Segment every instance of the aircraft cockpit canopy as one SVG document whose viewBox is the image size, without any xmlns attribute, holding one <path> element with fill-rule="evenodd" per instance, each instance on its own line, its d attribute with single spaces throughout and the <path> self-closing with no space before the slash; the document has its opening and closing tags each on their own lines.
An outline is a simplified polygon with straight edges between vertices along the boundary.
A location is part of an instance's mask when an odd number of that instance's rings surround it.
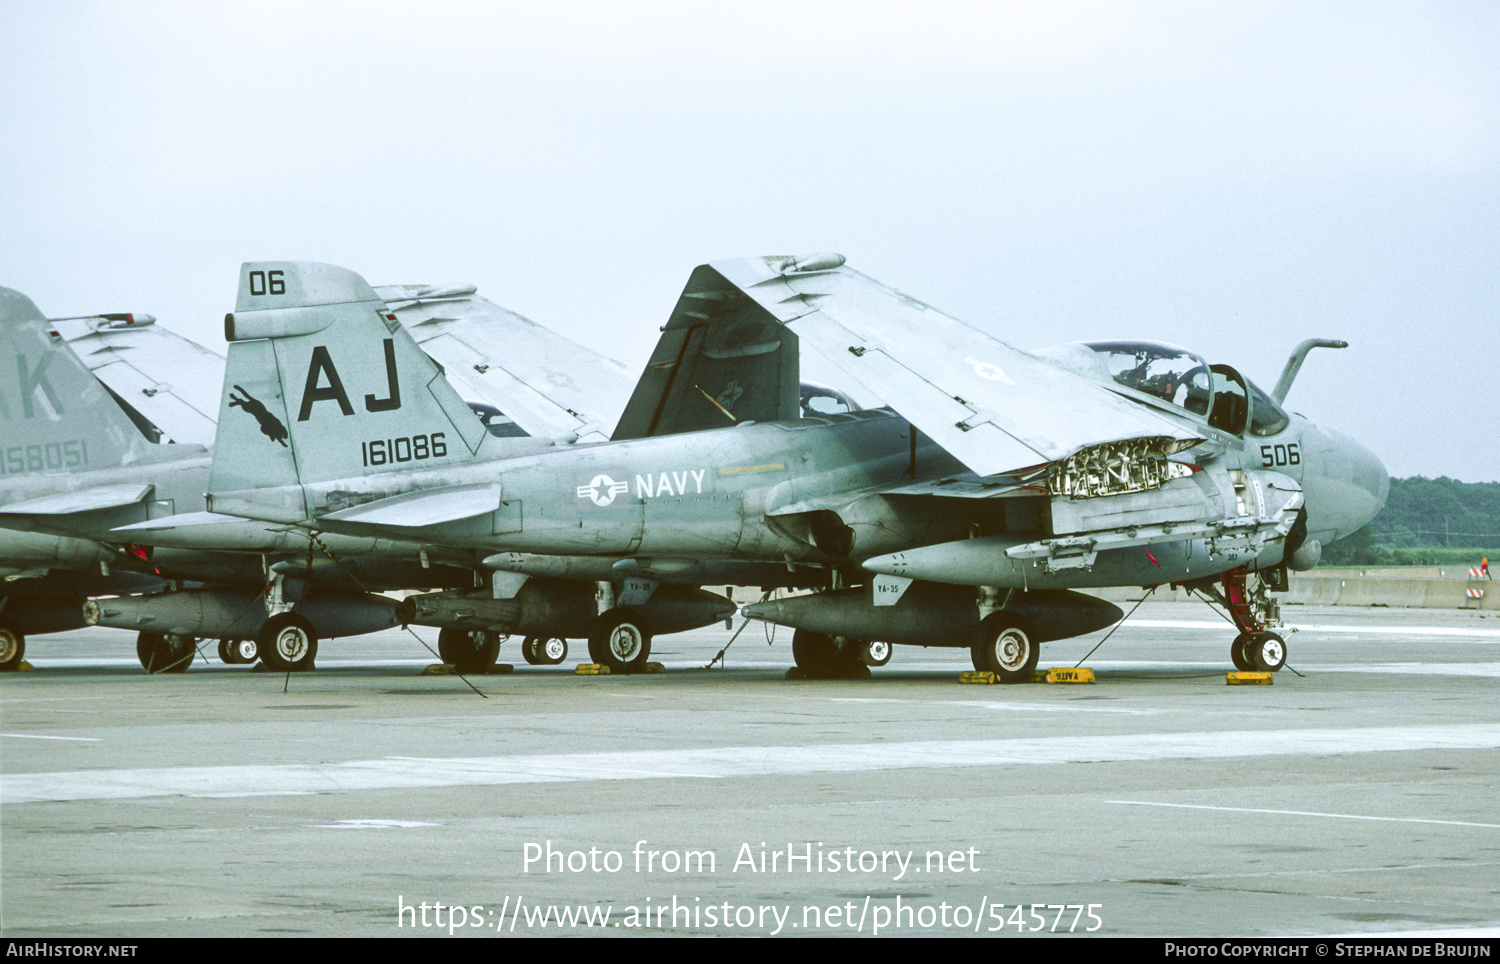
<svg viewBox="0 0 1500 964">
<path fill-rule="evenodd" d="M 1205 419 L 1211 427 L 1235 436 L 1273 437 L 1289 426 L 1289 417 L 1271 397 L 1228 365 L 1208 365 L 1200 356 L 1171 344 L 1141 341 L 1114 341 L 1085 343 L 1117 385 L 1159 398 Z M 1062 353 L 1070 346 L 1051 350 L 1052 355 L 1077 370 L 1081 362 Z"/>
<path fill-rule="evenodd" d="M 1087 342 L 1088 347 L 1103 359 L 1110 375 L 1117 384 L 1161 399 L 1203 417 L 1209 416 L 1213 397 L 1213 380 L 1209 365 L 1196 354 L 1169 344 L 1142 341 Z"/>
</svg>

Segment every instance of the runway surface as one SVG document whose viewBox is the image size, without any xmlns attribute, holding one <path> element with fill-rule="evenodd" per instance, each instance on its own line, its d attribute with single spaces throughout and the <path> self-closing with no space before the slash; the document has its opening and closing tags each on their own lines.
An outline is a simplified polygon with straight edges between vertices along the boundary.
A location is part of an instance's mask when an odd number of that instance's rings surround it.
<svg viewBox="0 0 1500 964">
<path fill-rule="evenodd" d="M 526 667 L 513 639 L 500 652 L 516 673 L 473 678 L 417 675 L 436 659 L 406 632 L 324 642 L 315 673 L 284 676 L 222 665 L 210 653 L 180 676 L 144 676 L 128 632 L 93 630 L 28 639 L 30 671 L 0 677 L 0 917 L 6 936 L 512 936 L 549 934 L 1220 935 L 1500 934 L 1500 617 L 1452 611 L 1288 607 L 1290 664 L 1269 687 L 1226 687 L 1231 628 L 1205 606 L 1147 603 L 1090 658 L 1096 685 L 959 685 L 967 651 L 903 648 L 868 680 L 787 681 L 791 633 L 750 625 L 715 669 L 702 669 L 733 635 L 719 627 L 655 640 L 653 656 L 668 672 L 634 677 L 575 677 L 581 643 L 562 667 Z M 1098 635 L 1043 646 L 1042 666 L 1073 665 L 1102 639 Z"/>
</svg>

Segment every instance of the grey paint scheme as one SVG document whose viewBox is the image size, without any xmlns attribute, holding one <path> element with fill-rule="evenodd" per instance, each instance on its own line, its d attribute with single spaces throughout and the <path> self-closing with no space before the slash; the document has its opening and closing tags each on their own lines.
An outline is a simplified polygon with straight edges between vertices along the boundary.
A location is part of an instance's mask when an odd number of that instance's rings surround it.
<svg viewBox="0 0 1500 964">
<path fill-rule="evenodd" d="M 1275 566 L 1305 498 L 1309 530 L 1334 538 L 1364 524 L 1384 502 L 1386 474 L 1372 454 L 1295 416 L 1271 442 L 1303 446 L 1301 464 L 1282 472 L 1265 466 L 1253 441 L 1218 431 L 1185 409 L 1089 380 L 976 331 L 845 267 L 837 256 L 717 262 L 697 269 L 664 335 L 682 318 L 758 331 L 773 321 L 885 398 L 894 409 L 784 423 L 748 424 L 504 458 L 487 440 L 457 439 L 420 469 L 368 464 L 361 446 L 372 440 L 446 436 L 456 397 L 380 317 L 372 295 L 353 272 L 289 262 L 246 264 L 233 329 L 261 340 L 231 343 L 229 381 L 254 386 L 289 428 L 289 449 L 279 452 L 241 417 L 242 445 L 220 447 L 211 499 L 213 510 L 352 534 L 386 533 L 487 553 L 620 557 L 689 566 L 713 559 L 798 562 L 845 569 L 894 570 L 894 553 L 926 579 L 998 587 L 1147 585 L 1201 578 L 1244 565 Z M 1132 438 L 1162 439 L 1194 473 L 1155 493 L 1092 499 L 1073 535 L 1058 536 L 1048 520 L 1075 507 L 1037 487 L 1036 469 L 1091 447 Z M 273 269 L 300 280 L 281 298 L 248 295 L 250 274 Z M 316 358 L 336 354 L 348 405 L 332 398 Z M 651 421 L 630 415 L 664 411 L 641 400 L 639 388 L 621 424 L 633 434 Z M 488 486 L 488 500 L 453 502 L 445 493 Z M 393 378 L 401 384 L 401 407 L 377 410 Z M 393 340 L 394 373 L 374 346 Z M 657 385 L 660 396 L 691 397 L 681 386 Z M 713 398 L 724 386 L 694 384 L 699 393 Z M 913 459 L 910 427 L 902 415 L 921 428 Z M 949 483 L 960 497 L 939 493 Z"/>
<path fill-rule="evenodd" d="M 148 316 L 114 314 L 51 320 L 50 324 L 100 382 L 162 432 L 163 438 L 177 443 L 212 444 L 217 406 L 217 387 L 222 381 L 224 357 L 167 329 Z"/>
<path fill-rule="evenodd" d="M 552 438 L 575 436 L 584 441 L 603 441 L 616 421 L 632 387 L 629 373 L 619 362 L 586 350 L 525 318 L 478 295 L 475 286 L 463 284 L 380 285 L 374 289 L 427 354 L 436 360 L 463 397 L 496 405 L 531 437 Z M 168 441 L 206 445 L 213 443 L 225 357 L 166 328 L 149 315 L 113 313 L 101 315 L 49 320 L 51 330 L 56 331 L 100 382 L 157 428 Z"/>
<path fill-rule="evenodd" d="M 80 626 L 75 582 L 48 572 L 65 569 L 139 565 L 119 544 L 157 545 L 152 562 L 171 578 L 265 584 L 264 554 L 306 558 L 307 534 L 228 517 L 212 520 L 218 524 L 154 529 L 155 538 L 113 531 L 124 524 L 154 525 L 150 520 L 202 505 L 211 465 L 202 444 L 153 445 L 102 386 L 101 381 L 165 437 L 179 441 L 201 435 L 205 395 L 217 407 L 224 359 L 161 328 L 145 316 L 102 316 L 48 321 L 23 294 L 0 288 L 0 334 L 15 350 L 26 395 L 0 397 L 0 416 L 7 423 L 0 458 L 8 448 L 22 452 L 21 470 L 0 478 L 0 546 L 0 573 L 29 598 L 56 594 L 55 608 L 72 612 L 68 618 L 28 619 L 23 632 Z M 380 288 L 389 309 L 446 366 L 456 370 L 473 356 L 472 344 L 503 343 L 511 350 L 502 358 L 475 363 L 462 381 L 467 395 L 502 408 L 521 428 L 533 435 L 594 439 L 621 408 L 628 388 L 623 368 L 476 296 L 472 285 L 419 285 Z M 313 574 L 322 582 L 379 586 L 454 585 L 447 571 L 425 571 L 428 563 L 475 564 L 468 555 L 435 547 L 419 562 L 420 547 L 407 542 L 329 535 L 321 541 L 347 562 L 333 568 L 320 554 Z M 153 581 L 118 573 L 116 580 L 90 583 L 95 593 L 147 589 Z M 42 455 L 37 466 L 27 466 L 23 454 L 32 446 Z M 580 370 L 551 372 L 549 366 L 564 358 Z M 382 564 L 369 557 L 382 555 L 410 562 Z M 8 612 L 19 612 L 13 592 Z"/>
</svg>

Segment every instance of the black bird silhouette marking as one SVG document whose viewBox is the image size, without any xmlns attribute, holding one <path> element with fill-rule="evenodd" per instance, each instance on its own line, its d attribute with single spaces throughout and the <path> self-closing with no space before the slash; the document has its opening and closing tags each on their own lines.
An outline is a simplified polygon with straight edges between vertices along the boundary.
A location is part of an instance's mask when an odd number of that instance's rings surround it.
<svg viewBox="0 0 1500 964">
<path fill-rule="evenodd" d="M 242 386 L 234 385 L 234 390 L 244 394 L 244 398 L 237 397 L 231 391 L 229 403 L 230 407 L 240 407 L 256 419 L 261 432 L 267 437 L 287 448 L 288 432 L 284 424 L 275 416 L 267 410 L 263 403 L 255 399 Z"/>
</svg>

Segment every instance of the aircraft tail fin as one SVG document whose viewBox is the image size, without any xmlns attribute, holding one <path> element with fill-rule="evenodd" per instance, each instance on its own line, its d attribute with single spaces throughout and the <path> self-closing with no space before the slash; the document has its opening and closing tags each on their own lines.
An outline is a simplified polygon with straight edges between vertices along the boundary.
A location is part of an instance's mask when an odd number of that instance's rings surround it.
<svg viewBox="0 0 1500 964">
<path fill-rule="evenodd" d="M 299 485 L 393 471 L 450 466 L 495 455 L 496 440 L 444 378 L 440 367 L 421 351 L 385 303 L 358 274 L 336 266 L 301 262 L 253 262 L 242 265 L 235 311 L 225 317 L 225 332 L 229 345 L 217 427 L 211 491 L 221 493 Z"/>
<path fill-rule="evenodd" d="M 625 409 L 612 437 L 616 440 L 638 438 L 724 427 L 746 421 L 777 421 L 800 417 L 799 347 L 797 336 L 709 265 L 695 268 Z"/>
<path fill-rule="evenodd" d="M 147 458 L 154 448 L 27 296 L 7 288 L 0 288 L 0 371 L 6 372 L 0 379 L 0 477 L 68 472 L 125 465 Z"/>
</svg>

